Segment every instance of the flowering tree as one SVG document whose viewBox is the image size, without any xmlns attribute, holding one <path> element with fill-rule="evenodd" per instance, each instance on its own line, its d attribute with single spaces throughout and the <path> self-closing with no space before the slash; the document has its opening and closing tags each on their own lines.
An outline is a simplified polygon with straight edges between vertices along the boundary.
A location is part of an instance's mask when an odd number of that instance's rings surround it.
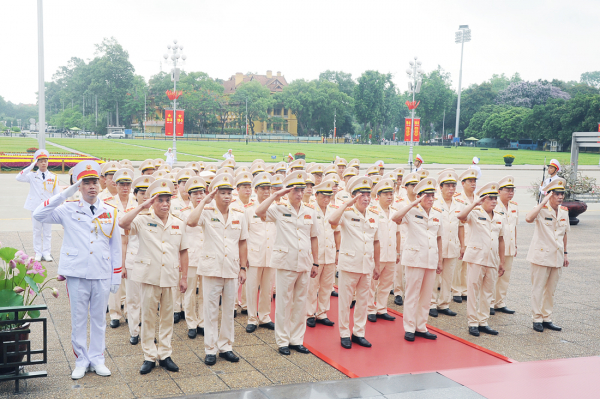
<svg viewBox="0 0 600 399">
<path fill-rule="evenodd" d="M 505 90 L 499 92 L 496 100 L 497 104 L 502 105 L 531 108 L 536 105 L 544 105 L 550 98 L 558 98 L 568 100 L 572 97 L 569 94 L 550 84 L 544 84 L 538 81 L 536 82 L 527 82 L 524 81 L 510 84 Z"/>
</svg>

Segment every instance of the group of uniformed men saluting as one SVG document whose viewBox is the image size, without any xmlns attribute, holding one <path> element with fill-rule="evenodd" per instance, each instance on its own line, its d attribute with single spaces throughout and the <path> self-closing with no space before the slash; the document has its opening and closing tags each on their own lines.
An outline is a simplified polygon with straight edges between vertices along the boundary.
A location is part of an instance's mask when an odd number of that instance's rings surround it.
<svg viewBox="0 0 600 399">
<path fill-rule="evenodd" d="M 499 333 L 488 326 L 490 312 L 512 313 L 505 301 L 513 260 L 517 252 L 518 205 L 512 200 L 516 184 L 512 176 L 477 187 L 477 169 L 469 169 L 458 175 L 454 169 L 443 170 L 434 178 L 423 167 L 419 154 L 411 172 L 399 168 L 387 173 L 381 160 L 360 173 L 360 161 L 337 158 L 332 164 L 305 164 L 304 160 L 269 164 L 257 159 L 248 167 L 237 167 L 231 158 L 219 165 L 190 162 L 183 169 L 166 166 L 161 159 L 143 161 L 138 178 L 130 161 L 98 163 L 84 160 L 71 169 L 71 186 L 60 192 L 42 177 L 47 171 L 47 151 L 39 149 L 31 166 L 24 170 L 16 179 L 30 182 L 34 193 L 46 191 L 33 215 L 34 224 L 62 224 L 65 229 L 58 273 L 66 277 L 71 307 L 73 349 L 77 359 L 72 379 L 82 378 L 89 369 L 100 375 L 111 375 L 104 363 L 105 311 L 108 305 L 112 328 L 119 327 L 121 317 L 127 317 L 132 346 L 140 341 L 145 358 L 139 373 L 147 374 L 158 364 L 170 371 L 180 370 L 171 358 L 173 325 L 184 317 L 190 339 L 203 334 L 207 366 L 216 364 L 217 356 L 233 363 L 240 360 L 231 350 L 234 339 L 234 318 L 238 309 L 248 314 L 247 333 L 252 333 L 258 328 L 273 329 L 280 354 L 289 355 L 291 350 L 309 354 L 303 342 L 306 327 L 335 325 L 327 316 L 331 295 L 339 296 L 338 317 L 341 345 L 349 350 L 354 343 L 368 348 L 372 345 L 365 337 L 366 322 L 392 321 L 396 318 L 387 312 L 388 295 L 393 290 L 395 304 L 404 306 L 403 321 L 406 341 L 438 338 L 426 328 L 427 316 L 457 316 L 449 307 L 451 300 L 459 303 L 467 299 L 468 330 L 471 335 Z M 541 189 L 547 195 L 525 218 L 536 225 L 527 259 L 531 264 L 533 329 L 561 330 L 551 320 L 554 293 L 562 267 L 568 265 L 566 246 L 569 223 L 567 209 L 560 206 L 564 196 L 565 181 L 555 176 L 561 165 L 553 159 L 550 166 L 551 177 Z M 90 344 L 87 348 L 86 324 L 89 308 Z M 270 318 L 272 298 L 275 297 L 275 322 Z M 352 332 L 349 327 L 350 309 L 354 308 Z M 42 257 L 49 257 L 49 249 L 44 241 Z M 337 270 L 338 292 L 333 290 Z"/>
</svg>

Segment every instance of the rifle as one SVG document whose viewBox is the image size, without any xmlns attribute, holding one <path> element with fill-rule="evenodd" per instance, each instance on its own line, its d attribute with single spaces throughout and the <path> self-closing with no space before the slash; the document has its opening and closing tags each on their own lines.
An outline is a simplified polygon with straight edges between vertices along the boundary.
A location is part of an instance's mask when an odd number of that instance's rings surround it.
<svg viewBox="0 0 600 399">
<path fill-rule="evenodd" d="M 543 171 L 543 176 L 542 180 L 541 187 L 543 187 L 545 179 L 545 174 L 547 166 L 546 157 L 545 155 L 545 157 Z M 541 203 L 542 200 L 544 196 L 543 192 L 540 188 L 540 191 L 538 197 L 538 204 Z"/>
</svg>

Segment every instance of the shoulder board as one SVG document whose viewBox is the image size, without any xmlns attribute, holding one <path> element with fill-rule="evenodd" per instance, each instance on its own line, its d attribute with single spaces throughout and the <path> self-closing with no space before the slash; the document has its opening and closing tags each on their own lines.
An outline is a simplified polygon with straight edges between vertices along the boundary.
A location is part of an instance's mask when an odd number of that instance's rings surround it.
<svg viewBox="0 0 600 399">
<path fill-rule="evenodd" d="M 79 202 L 79 200 L 66 200 L 68 201 L 64 201 L 67 202 Z"/>
<path fill-rule="evenodd" d="M 186 207 L 180 209 L 180 211 L 185 211 L 191 209 L 191 208 L 190 206 L 186 206 Z"/>
<path fill-rule="evenodd" d="M 441 213 L 443 211 L 441 209 L 434 206 L 431 208 Z"/>
<path fill-rule="evenodd" d="M 462 204 L 466 204 L 465 203 L 462 199 L 456 198 L 454 198 L 456 201 Z"/>
<path fill-rule="evenodd" d="M 568 211 L 568 208 L 563 206 L 560 206 L 560 209 L 567 211 Z"/>
<path fill-rule="evenodd" d="M 172 216 L 182 222 L 184 221 L 179 217 L 180 216 L 175 215 L 172 214 Z"/>
<path fill-rule="evenodd" d="M 207 207 L 205 206 L 203 210 L 213 210 L 216 208 L 212 207 Z"/>
<path fill-rule="evenodd" d="M 496 214 L 501 215 L 505 215 L 503 214 L 505 213 L 494 210 L 493 212 Z"/>
<path fill-rule="evenodd" d="M 116 206 L 108 203 L 105 203 L 105 205 L 107 205 L 111 207 L 116 209 Z"/>
<path fill-rule="evenodd" d="M 369 211 L 377 215 L 379 214 L 379 212 L 376 207 L 369 207 Z"/>
<path fill-rule="evenodd" d="M 238 208 L 234 207 L 231 208 L 231 209 L 238 212 L 243 213 L 244 211 Z"/>
<path fill-rule="evenodd" d="M 348 206 L 345 210 L 346 212 L 351 211 L 352 211 L 354 210 L 350 207 L 349 209 Z"/>
<path fill-rule="evenodd" d="M 249 204 L 244 205 L 244 208 L 247 208 L 254 205 L 254 203 L 252 202 L 247 203 Z"/>
<path fill-rule="evenodd" d="M 511 200 L 509 202 L 515 205 L 517 205 L 519 204 L 515 201 Z"/>
<path fill-rule="evenodd" d="M 455 197 L 460 196 L 460 193 L 455 193 L 453 196 Z"/>
<path fill-rule="evenodd" d="M 390 209 L 391 209 L 395 211 L 399 210 L 398 209 L 392 205 L 391 204 Z"/>
<path fill-rule="evenodd" d="M 479 211 L 483 211 L 483 209 L 479 206 L 475 207 L 474 209 Z"/>
<path fill-rule="evenodd" d="M 102 200 L 106 203 L 108 201 L 110 201 L 114 199 L 114 197 L 110 196 L 112 197 L 107 197 Z"/>
<path fill-rule="evenodd" d="M 329 204 L 329 207 L 337 209 L 339 209 L 339 206 L 338 206 L 334 204 Z"/>
<path fill-rule="evenodd" d="M 281 198 L 285 200 L 289 200 L 288 199 L 287 193 L 285 196 L 284 194 Z"/>
<path fill-rule="evenodd" d="M 309 203 L 307 203 L 303 205 L 305 205 L 305 206 L 311 209 L 315 209 L 314 205 Z"/>
</svg>

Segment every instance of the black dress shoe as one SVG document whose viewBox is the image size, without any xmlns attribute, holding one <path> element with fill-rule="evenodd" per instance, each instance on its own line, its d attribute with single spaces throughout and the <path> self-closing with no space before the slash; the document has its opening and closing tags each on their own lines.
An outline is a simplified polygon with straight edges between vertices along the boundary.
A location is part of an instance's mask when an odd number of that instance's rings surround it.
<svg viewBox="0 0 600 399">
<path fill-rule="evenodd" d="M 443 314 L 449 316 L 456 316 L 457 314 L 457 313 L 453 311 L 448 308 L 444 309 L 438 309 L 438 314 Z"/>
<path fill-rule="evenodd" d="M 241 314 L 243 314 L 247 315 L 248 313 L 247 309 L 242 309 L 241 312 Z"/>
<path fill-rule="evenodd" d="M 351 340 L 352 342 L 364 347 L 371 347 L 372 345 L 371 343 L 367 341 L 364 337 L 358 337 L 353 334 L 352 333 Z"/>
<path fill-rule="evenodd" d="M 289 347 L 285 346 L 283 347 L 279 347 L 279 353 L 281 353 L 283 355 L 290 355 L 290 352 Z"/>
<path fill-rule="evenodd" d="M 181 320 L 185 320 L 185 313 L 186 312 L 182 311 L 178 313 L 180 313 L 180 318 Z"/>
<path fill-rule="evenodd" d="M 140 374 L 148 374 L 154 367 L 155 369 L 155 362 L 149 361 L 144 361 L 144 362 L 141 368 L 140 369 Z"/>
<path fill-rule="evenodd" d="M 544 331 L 544 327 L 542 323 L 538 323 L 534 322 L 533 325 L 533 329 L 538 332 L 542 332 Z"/>
<path fill-rule="evenodd" d="M 468 296 L 465 295 L 461 296 L 461 297 L 463 301 L 467 301 L 467 297 Z"/>
<path fill-rule="evenodd" d="M 254 324 L 248 324 L 246 327 L 246 332 L 249 333 L 253 333 L 257 328 L 258 327 Z"/>
<path fill-rule="evenodd" d="M 336 323 L 333 322 L 329 319 L 328 318 L 320 319 L 317 318 L 316 321 L 317 323 L 322 324 L 326 326 L 332 326 Z"/>
<path fill-rule="evenodd" d="M 392 289 L 390 292 L 390 295 L 394 296 L 392 295 L 394 295 L 394 291 Z"/>
<path fill-rule="evenodd" d="M 512 310 L 506 307 L 501 307 L 503 308 L 499 308 L 495 309 L 496 311 L 501 312 L 507 314 L 514 314 L 515 312 L 515 310 Z"/>
<path fill-rule="evenodd" d="M 227 361 L 232 362 L 239 362 L 239 357 L 235 355 L 232 351 L 226 351 L 228 352 L 220 353 L 219 352 L 219 356 Z"/>
<path fill-rule="evenodd" d="M 435 340 L 437 339 L 437 335 L 434 334 L 427 331 L 428 332 L 416 332 L 413 334 L 417 337 L 420 337 L 431 340 Z"/>
<path fill-rule="evenodd" d="M 478 327 L 469 327 L 469 334 L 477 337 L 481 335 L 480 334 Z"/>
<path fill-rule="evenodd" d="M 316 325 L 316 318 L 314 317 L 310 317 L 308 318 L 306 323 L 308 327 L 314 328 Z"/>
<path fill-rule="evenodd" d="M 338 293 L 336 291 L 332 291 L 331 294 L 331 296 L 336 297 L 338 297 Z"/>
<path fill-rule="evenodd" d="M 404 339 L 410 342 L 413 342 L 415 339 L 415 334 L 411 332 L 405 332 L 405 334 Z"/>
<path fill-rule="evenodd" d="M 457 303 L 462 303 L 462 297 L 460 296 L 453 296 L 453 301 Z"/>
<path fill-rule="evenodd" d="M 499 334 L 498 331 L 492 329 L 488 326 L 479 326 L 478 329 L 480 332 L 485 333 L 491 335 L 497 335 Z"/>
<path fill-rule="evenodd" d="M 300 353 L 307 354 L 311 352 L 307 349 L 307 348 L 302 345 L 289 345 L 289 349 L 292 349 Z"/>
<path fill-rule="evenodd" d="M 351 302 L 350 309 L 354 308 L 355 304 L 356 304 L 356 300 L 354 300 Z"/>
<path fill-rule="evenodd" d="M 197 327 L 196 329 L 198 334 L 202 335 L 203 337 L 204 335 L 204 328 L 202 327 Z"/>
<path fill-rule="evenodd" d="M 490 315 L 495 315 L 495 309 L 494 308 L 490 308 Z"/>
<path fill-rule="evenodd" d="M 216 355 L 212 354 L 207 354 L 205 358 L 205 364 L 210 366 L 215 364 L 216 362 Z"/>
<path fill-rule="evenodd" d="M 341 338 L 341 346 L 346 349 L 351 349 L 352 345 L 352 343 L 349 337 L 343 337 L 345 338 Z"/>
<path fill-rule="evenodd" d="M 374 314 L 370 314 L 367 316 L 367 320 L 370 322 L 377 322 L 377 316 Z"/>
<path fill-rule="evenodd" d="M 438 310 L 436 309 L 430 309 L 429 312 L 429 316 L 438 318 Z"/>
<path fill-rule="evenodd" d="M 234 318 L 238 317 L 237 316 L 237 310 L 234 310 Z"/>
<path fill-rule="evenodd" d="M 160 360 L 159 361 L 159 365 L 164 368 L 172 372 L 177 372 L 179 371 L 179 367 L 172 361 L 171 357 L 167 357 L 166 359 Z"/>
<path fill-rule="evenodd" d="M 394 299 L 394 303 L 399 306 L 403 306 L 403 300 L 402 296 L 398 295 L 396 295 Z"/>
<path fill-rule="evenodd" d="M 396 319 L 396 317 L 392 316 L 387 313 L 382 313 L 384 314 L 377 314 L 376 317 L 387 321 L 392 321 Z"/>
<path fill-rule="evenodd" d="M 115 320 L 111 320 L 110 323 L 110 327 L 113 328 L 118 328 L 120 325 L 120 320 L 116 319 Z"/>
<path fill-rule="evenodd" d="M 264 328 L 271 330 L 274 330 L 275 328 L 275 324 L 272 322 L 267 322 L 269 323 L 265 323 L 259 324 L 259 327 Z"/>
<path fill-rule="evenodd" d="M 139 342 L 139 334 L 138 336 L 134 336 L 130 337 L 130 340 L 129 341 L 131 345 L 137 345 Z"/>
<path fill-rule="evenodd" d="M 174 315 L 174 322 L 175 324 L 179 323 L 181 319 L 180 314 L 179 312 L 175 312 Z"/>
<path fill-rule="evenodd" d="M 543 322 L 542 325 L 545 328 L 555 331 L 560 331 L 563 329 L 560 327 L 555 325 L 551 322 Z"/>
<path fill-rule="evenodd" d="M 195 339 L 197 335 L 197 331 L 194 327 L 194 329 L 188 329 L 188 338 L 193 339 Z"/>
</svg>

